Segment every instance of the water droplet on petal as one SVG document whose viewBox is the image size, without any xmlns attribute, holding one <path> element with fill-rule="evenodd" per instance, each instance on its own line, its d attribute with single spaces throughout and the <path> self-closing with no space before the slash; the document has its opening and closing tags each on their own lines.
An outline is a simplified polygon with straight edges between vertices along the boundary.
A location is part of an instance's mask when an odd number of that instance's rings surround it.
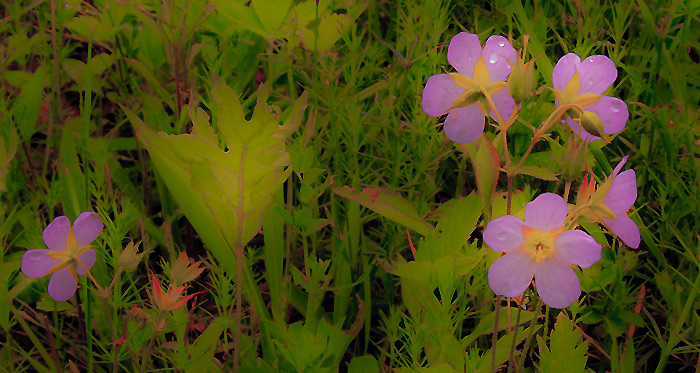
<svg viewBox="0 0 700 373">
<path fill-rule="evenodd" d="M 505 42 L 503 41 L 501 41 L 497 44 L 501 47 L 504 47 L 505 46 Z"/>
<path fill-rule="evenodd" d="M 496 53 L 492 53 L 489 58 L 489 63 L 493 64 L 497 62 L 498 58 L 498 55 Z"/>
<path fill-rule="evenodd" d="M 592 55 L 589 59 L 590 62 L 594 62 L 595 61 L 595 57 L 593 56 Z"/>
<path fill-rule="evenodd" d="M 617 100 L 613 100 L 610 104 L 610 110 L 614 112 L 618 112 L 623 109 L 622 108 L 623 103 L 621 101 Z"/>
</svg>

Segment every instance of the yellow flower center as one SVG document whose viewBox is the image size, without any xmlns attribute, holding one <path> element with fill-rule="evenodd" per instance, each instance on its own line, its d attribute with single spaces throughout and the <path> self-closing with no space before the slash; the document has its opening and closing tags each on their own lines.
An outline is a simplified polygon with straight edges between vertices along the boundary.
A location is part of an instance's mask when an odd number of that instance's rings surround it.
<svg viewBox="0 0 700 373">
<path fill-rule="evenodd" d="M 485 95 L 491 96 L 506 87 L 507 83 L 501 81 L 492 83 L 490 80 L 490 75 L 487 67 L 482 57 L 479 57 L 474 69 L 473 79 L 457 73 L 450 73 L 448 74 L 454 83 L 465 90 L 449 109 L 466 107 L 478 102 L 485 115 L 489 115 L 491 109 Z"/>
<path fill-rule="evenodd" d="M 53 259 L 61 261 L 48 272 L 50 274 L 62 269 L 68 267 L 71 274 L 75 277 L 77 276 L 76 270 L 79 263 L 78 257 L 87 251 L 89 245 L 78 247 L 76 238 L 72 228 L 69 231 L 66 242 L 66 250 L 61 250 L 51 251 L 46 255 Z"/>
<path fill-rule="evenodd" d="M 538 263 L 547 258 L 553 256 L 556 251 L 556 246 L 553 244 L 560 230 L 558 230 L 543 232 L 534 228 L 525 226 L 522 228 L 525 237 L 525 241 L 523 245 L 523 251 L 531 255 L 532 258 Z"/>
</svg>

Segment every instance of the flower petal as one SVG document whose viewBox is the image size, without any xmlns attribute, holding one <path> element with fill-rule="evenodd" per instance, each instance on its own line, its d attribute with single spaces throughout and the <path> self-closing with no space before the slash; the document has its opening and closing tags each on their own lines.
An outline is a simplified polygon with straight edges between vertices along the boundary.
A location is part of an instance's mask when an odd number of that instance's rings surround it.
<svg viewBox="0 0 700 373">
<path fill-rule="evenodd" d="M 483 114 L 477 103 L 469 106 L 450 110 L 444 124 L 444 130 L 447 137 L 454 142 L 466 144 L 477 140 L 483 132 L 485 123 Z"/>
<path fill-rule="evenodd" d="M 83 265 L 77 264 L 77 272 L 80 276 L 86 274 L 85 267 L 88 271 L 95 264 L 96 260 L 96 255 L 95 251 L 91 249 L 87 249 L 86 252 L 79 256 L 78 258 Z"/>
<path fill-rule="evenodd" d="M 461 32 L 452 38 L 448 47 L 447 59 L 450 64 L 461 74 L 469 78 L 473 78 L 474 68 L 479 57 L 481 57 L 482 51 L 479 39 L 477 35 L 465 32 Z"/>
<path fill-rule="evenodd" d="M 524 218 L 527 225 L 544 232 L 559 228 L 564 224 L 567 214 L 567 205 L 565 200 L 559 195 L 552 193 L 543 193 L 525 206 Z"/>
<path fill-rule="evenodd" d="M 483 47 L 482 55 L 487 66 L 489 73 L 491 82 L 505 81 L 511 71 L 511 65 L 514 65 L 517 59 L 517 53 L 510 43 L 505 37 L 498 35 L 490 36 Z"/>
<path fill-rule="evenodd" d="M 637 197 L 636 173 L 633 169 L 629 169 L 616 176 L 614 176 L 607 195 L 603 198 L 603 203 L 617 215 L 619 214 L 623 214 L 632 207 Z"/>
<path fill-rule="evenodd" d="M 425 86 L 422 95 L 422 107 L 424 112 L 430 116 L 436 117 L 445 114 L 452 105 L 465 90 L 457 85 L 448 74 L 438 74 L 430 77 Z"/>
<path fill-rule="evenodd" d="M 78 247 L 86 246 L 92 242 L 101 232 L 103 228 L 103 224 L 98 215 L 93 212 L 83 212 L 78 216 L 74 222 L 73 229 L 76 239 Z"/>
<path fill-rule="evenodd" d="M 588 93 L 599 94 L 603 94 L 614 82 L 617 77 L 617 70 L 613 61 L 605 55 L 593 55 L 582 60 L 577 69 L 580 79 L 580 83 L 578 93 L 580 95 Z"/>
<path fill-rule="evenodd" d="M 579 56 L 574 53 L 568 53 L 560 59 L 555 66 L 552 73 L 553 85 L 554 88 L 563 91 L 573 76 L 576 71 L 581 61 Z"/>
<path fill-rule="evenodd" d="M 60 263 L 60 260 L 53 259 L 47 256 L 47 253 L 52 251 L 48 249 L 36 249 L 25 252 L 21 261 L 21 270 L 27 277 L 34 278 L 39 278 L 44 276 L 56 265 Z"/>
<path fill-rule="evenodd" d="M 550 307 L 562 309 L 567 307 L 577 300 L 581 293 L 579 280 L 574 271 L 570 266 L 554 258 L 548 258 L 539 264 L 535 273 L 535 282 L 538 293 L 543 302 Z"/>
<path fill-rule="evenodd" d="M 494 262 L 488 270 L 489 285 L 495 294 L 510 297 L 514 297 L 520 295 L 526 290 L 530 283 L 535 272 L 535 263 L 529 254 L 523 253 L 511 253 L 503 256 Z"/>
<path fill-rule="evenodd" d="M 594 238 L 587 233 L 578 229 L 561 232 L 557 236 L 554 242 L 556 249 L 555 256 L 563 262 L 581 266 L 586 269 L 601 259 L 602 250 L 602 246 L 596 242 Z"/>
<path fill-rule="evenodd" d="M 511 215 L 505 215 L 489 222 L 483 234 L 483 241 L 496 252 L 515 252 L 520 251 L 525 240 L 522 228 L 525 224 L 522 220 Z"/>
<path fill-rule="evenodd" d="M 616 166 L 613 171 L 611 175 L 613 177 L 617 176 L 620 172 L 622 168 L 626 162 L 629 156 L 627 155 L 626 154 Z"/>
<path fill-rule="evenodd" d="M 70 220 L 65 216 L 59 216 L 54 219 L 45 229 L 43 232 L 43 239 L 49 249 L 62 251 L 66 249 L 66 242 L 69 230 L 70 230 Z"/>
<path fill-rule="evenodd" d="M 504 121 L 507 121 L 513 111 L 516 103 L 505 88 L 500 91 L 494 94 L 492 97 L 493 102 L 501 116 Z M 498 121 L 495 111 L 492 109 L 490 112 L 490 117 L 497 121 Z"/>
<path fill-rule="evenodd" d="M 627 106 L 624 101 L 616 97 L 602 96 L 595 103 L 582 107 L 586 111 L 594 112 L 602 121 L 605 134 L 612 134 L 620 132 L 624 129 L 629 117 L 629 112 Z M 598 140 L 600 138 L 596 136 L 591 136 Z"/>
<path fill-rule="evenodd" d="M 69 267 L 66 267 L 54 273 L 51 277 L 48 288 L 49 295 L 56 301 L 66 301 L 74 294 L 77 287 L 77 279 L 70 274 Z"/>
<path fill-rule="evenodd" d="M 625 214 L 618 214 L 616 219 L 602 219 L 605 223 L 612 231 L 619 238 L 627 245 L 631 248 L 636 249 L 638 248 L 641 240 L 639 228 L 634 221 Z"/>
</svg>

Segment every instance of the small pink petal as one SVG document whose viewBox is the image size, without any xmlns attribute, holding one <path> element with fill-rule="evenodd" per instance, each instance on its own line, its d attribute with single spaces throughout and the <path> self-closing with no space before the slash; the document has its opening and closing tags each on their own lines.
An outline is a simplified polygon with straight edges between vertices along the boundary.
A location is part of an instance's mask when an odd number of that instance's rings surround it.
<svg viewBox="0 0 700 373">
<path fill-rule="evenodd" d="M 553 70 L 552 76 L 553 82 L 553 87 L 562 91 L 564 90 L 566 86 L 574 75 L 581 61 L 578 55 L 574 53 L 568 53 L 559 60 L 555 66 Z"/>
<path fill-rule="evenodd" d="M 39 278 L 44 276 L 55 266 L 60 263 L 60 261 L 49 257 L 46 254 L 52 251 L 48 249 L 36 249 L 25 252 L 21 261 L 21 270 L 27 277 L 34 278 Z"/>
<path fill-rule="evenodd" d="M 622 168 L 626 162 L 629 156 L 627 155 L 625 156 L 624 156 L 614 169 L 611 175 L 613 177 L 614 177 L 619 174 Z"/>
<path fill-rule="evenodd" d="M 579 280 L 572 268 L 554 258 L 548 258 L 539 263 L 534 276 L 538 293 L 543 302 L 550 307 L 561 309 L 567 307 L 577 300 L 581 293 Z"/>
<path fill-rule="evenodd" d="M 613 211 L 616 215 L 623 214 L 631 208 L 636 200 L 637 194 L 636 174 L 633 169 L 629 169 L 612 178 L 613 179 L 609 190 L 602 202 Z"/>
<path fill-rule="evenodd" d="M 469 106 L 450 110 L 444 124 L 444 130 L 447 137 L 451 140 L 458 143 L 470 143 L 478 139 L 483 132 L 485 123 L 485 118 L 478 104 L 474 104 Z"/>
<path fill-rule="evenodd" d="M 96 262 L 96 255 L 95 251 L 91 249 L 87 249 L 85 253 L 84 253 L 78 257 L 79 260 L 83 265 L 78 264 L 77 269 L 77 274 L 81 275 L 87 274 L 83 266 L 89 271 Z"/>
<path fill-rule="evenodd" d="M 532 227 L 544 232 L 560 228 L 564 224 L 567 214 L 567 205 L 565 200 L 559 195 L 552 193 L 545 193 L 540 195 L 526 205 L 524 215 L 526 224 Z"/>
<path fill-rule="evenodd" d="M 624 129 L 629 118 L 629 114 L 627 106 L 624 101 L 616 97 L 602 96 L 595 103 L 582 107 L 586 111 L 594 112 L 602 121 L 605 134 L 612 134 L 620 132 Z M 600 137 L 596 137 L 597 140 Z"/>
<path fill-rule="evenodd" d="M 70 220 L 65 216 L 59 216 L 54 219 L 45 229 L 42 236 L 46 244 L 49 249 L 62 251 L 66 250 L 66 242 L 70 228 Z"/>
<path fill-rule="evenodd" d="M 532 279 L 535 272 L 535 263 L 530 254 L 522 253 L 511 253 L 503 256 L 493 263 L 488 272 L 489 285 L 495 294 L 510 297 L 520 296 L 528 287 Z"/>
<path fill-rule="evenodd" d="M 496 93 L 492 97 L 492 99 L 501 116 L 504 121 L 508 120 L 515 106 L 515 102 L 508 92 L 506 87 L 500 91 Z M 493 108 L 490 112 L 490 117 L 497 121 L 499 121 Z"/>
<path fill-rule="evenodd" d="M 448 74 L 438 74 L 430 77 L 427 82 L 422 94 L 422 107 L 425 113 L 431 116 L 436 117 L 445 114 L 448 110 L 465 90 L 457 85 Z"/>
<path fill-rule="evenodd" d="M 505 37 L 498 35 L 494 35 L 489 37 L 484 46 L 482 54 L 485 63 L 489 72 L 491 82 L 505 81 L 511 71 L 511 65 L 514 65 L 517 59 L 517 53 L 510 43 Z"/>
<path fill-rule="evenodd" d="M 616 219 L 602 219 L 605 223 L 612 231 L 619 238 L 627 245 L 631 248 L 636 249 L 639 247 L 641 239 L 639 228 L 634 221 L 625 214 L 618 214 Z"/>
<path fill-rule="evenodd" d="M 477 61 L 481 55 L 482 51 L 479 39 L 477 35 L 465 32 L 461 32 L 452 38 L 448 47 L 447 60 L 461 74 L 469 78 L 473 78 L 474 68 Z"/>
<path fill-rule="evenodd" d="M 101 232 L 103 228 L 103 224 L 97 214 L 93 212 L 82 212 L 76 219 L 73 225 L 73 229 L 76 239 L 78 247 L 81 247 L 90 244 Z"/>
<path fill-rule="evenodd" d="M 617 77 L 617 70 L 613 61 L 606 56 L 602 55 L 593 55 L 582 60 L 578 67 L 578 71 L 580 79 L 580 83 L 578 93 L 580 95 L 588 93 L 599 94 L 603 94 L 614 82 Z"/>
<path fill-rule="evenodd" d="M 525 240 L 522 229 L 525 224 L 522 220 L 511 215 L 505 215 L 489 222 L 483 234 L 483 241 L 496 252 L 515 252 L 520 251 Z"/>
<path fill-rule="evenodd" d="M 66 301 L 74 294 L 77 287 L 77 279 L 71 275 L 68 267 L 66 267 L 53 273 L 49 282 L 48 291 L 50 296 L 56 301 Z"/>
<path fill-rule="evenodd" d="M 601 259 L 602 246 L 595 241 L 595 239 L 585 232 L 578 230 L 569 230 L 558 234 L 554 242 L 554 244 L 557 250 L 555 254 L 558 259 L 565 263 L 577 265 L 586 269 Z"/>
</svg>

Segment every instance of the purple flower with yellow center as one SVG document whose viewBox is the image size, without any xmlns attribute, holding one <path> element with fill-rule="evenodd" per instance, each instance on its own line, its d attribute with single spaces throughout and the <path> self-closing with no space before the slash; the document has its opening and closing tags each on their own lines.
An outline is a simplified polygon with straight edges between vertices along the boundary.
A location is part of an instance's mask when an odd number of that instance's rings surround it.
<svg viewBox="0 0 700 373">
<path fill-rule="evenodd" d="M 482 50 L 478 35 L 462 32 L 453 37 L 448 47 L 447 60 L 458 72 L 430 76 L 422 93 L 422 107 L 425 113 L 434 117 L 448 114 L 444 124 L 445 135 L 451 140 L 460 143 L 469 143 L 478 139 L 483 132 L 485 115 L 489 115 L 498 121 L 496 113 L 491 106 L 490 99 L 503 120 L 507 120 L 516 104 L 505 88 L 507 79 L 517 58 L 517 53 L 505 37 L 496 35 L 489 37 Z"/>
<path fill-rule="evenodd" d="M 572 52 L 562 57 L 555 66 L 552 75 L 554 89 L 556 97 L 556 106 L 563 105 L 575 105 L 566 111 L 566 121 L 572 130 L 579 135 L 584 141 L 593 141 L 601 138 L 602 134 L 614 134 L 623 130 L 629 117 L 628 108 L 624 101 L 616 97 L 602 96 L 617 78 L 617 70 L 613 61 L 606 56 L 600 55 L 593 55 L 582 59 Z"/>
<path fill-rule="evenodd" d="M 524 220 L 508 215 L 492 220 L 485 229 L 483 236 L 484 242 L 497 252 L 507 253 L 494 262 L 488 271 L 489 284 L 494 293 L 510 297 L 516 297 L 525 291 L 534 277 L 537 290 L 543 302 L 552 308 L 564 308 L 576 301 L 581 293 L 579 279 L 570 265 L 577 265 L 585 269 L 600 260 L 602 247 L 588 234 L 580 230 L 565 230 L 564 224 L 567 217 L 567 204 L 561 196 L 551 193 L 544 193 L 525 206 Z"/>
<path fill-rule="evenodd" d="M 620 173 L 629 156 L 625 156 L 615 168 L 612 173 L 597 189 L 594 181 L 585 177 L 577 196 L 577 206 L 575 211 L 579 211 L 582 216 L 592 221 L 604 224 L 629 247 L 634 249 L 638 248 L 641 240 L 639 228 L 633 220 L 627 216 L 627 212 L 633 205 L 637 197 L 636 173 L 632 168 Z"/>
<path fill-rule="evenodd" d="M 633 205 L 636 200 L 637 196 L 636 174 L 634 170 L 630 169 L 620 172 L 628 157 L 626 155 L 615 168 L 609 179 L 611 182 L 610 187 L 602 202 L 617 216 L 613 219 L 602 218 L 603 222 L 610 228 L 613 233 L 617 236 L 631 248 L 638 249 L 641 240 L 639 228 L 633 220 L 627 216 L 627 212 Z"/>
<path fill-rule="evenodd" d="M 99 235 L 103 228 L 103 224 L 96 213 L 90 212 L 83 212 L 76 219 L 72 227 L 69 219 L 65 216 L 59 216 L 50 223 L 43 232 L 43 239 L 49 249 L 36 249 L 27 251 L 22 257 L 21 270 L 29 278 L 39 278 L 51 274 L 48 289 L 49 295 L 56 301 L 64 301 L 69 299 L 74 293 L 77 287 L 77 275 L 84 275 L 94 264 L 96 260 L 96 252 L 89 248 L 89 244 Z"/>
</svg>

